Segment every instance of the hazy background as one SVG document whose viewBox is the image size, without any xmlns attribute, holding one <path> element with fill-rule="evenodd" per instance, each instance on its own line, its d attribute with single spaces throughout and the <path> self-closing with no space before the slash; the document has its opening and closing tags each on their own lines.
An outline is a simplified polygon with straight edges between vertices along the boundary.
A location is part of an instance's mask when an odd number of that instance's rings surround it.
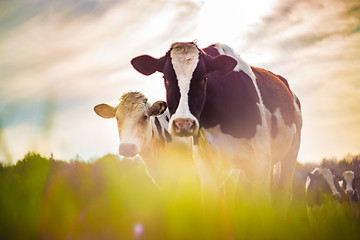
<svg viewBox="0 0 360 240">
<path fill-rule="evenodd" d="M 130 90 L 142 91 L 151 101 L 166 99 L 161 74 L 157 73 L 150 77 L 143 76 L 131 67 L 130 60 L 141 53 L 161 57 L 174 41 L 192 41 L 196 39 L 200 48 L 220 41 L 231 46 L 251 65 L 268 69 L 287 78 L 293 91 L 297 94 L 302 104 L 304 122 L 302 142 L 299 157 L 299 162 L 320 161 L 322 157 L 342 157 L 348 153 L 360 153 L 360 28 L 360 0 L 254 0 L 250 1 L 224 0 L 219 1 L 181 0 L 76 0 L 0 0 L 0 161 L 16 161 L 29 151 L 36 151 L 49 157 L 52 152 L 56 159 L 71 159 L 77 158 L 88 160 L 109 153 L 117 153 L 118 139 L 115 120 L 103 120 L 93 112 L 93 107 L 99 103 L 117 104 L 121 95 Z"/>
</svg>

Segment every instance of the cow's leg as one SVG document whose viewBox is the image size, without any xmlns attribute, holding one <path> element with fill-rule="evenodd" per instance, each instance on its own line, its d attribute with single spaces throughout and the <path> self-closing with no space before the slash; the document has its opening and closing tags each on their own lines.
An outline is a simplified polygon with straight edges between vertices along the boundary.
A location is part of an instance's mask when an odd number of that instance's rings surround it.
<svg viewBox="0 0 360 240">
<path fill-rule="evenodd" d="M 280 174 L 279 183 L 275 191 L 275 193 L 276 203 L 284 209 L 287 209 L 291 201 L 292 195 L 292 178 L 296 165 L 297 157 L 299 149 L 300 141 L 301 140 L 295 139 L 293 145 L 290 150 L 281 161 L 281 167 Z"/>
<path fill-rule="evenodd" d="M 271 161 L 271 159 L 267 156 L 263 156 L 258 159 L 257 164 L 253 169 L 254 173 L 253 186 L 252 192 L 253 190 L 253 196 L 260 200 L 261 201 L 269 201 L 270 203 L 271 197 L 271 193 L 270 189 L 272 168 Z"/>
<path fill-rule="evenodd" d="M 245 191 L 241 187 L 245 186 L 249 184 L 249 182 L 243 175 L 239 169 L 231 169 L 231 173 L 223 182 L 222 184 L 224 195 L 228 203 L 233 204 L 235 203 L 239 193 L 244 192 Z M 241 177 L 241 181 L 243 182 L 239 183 Z M 243 185 L 240 184 L 242 183 Z"/>
<path fill-rule="evenodd" d="M 272 171 L 271 170 L 271 161 L 269 151 L 263 151 L 263 149 L 258 149 L 254 148 L 254 152 L 253 157 L 249 160 L 247 165 L 241 166 L 250 184 L 250 188 L 251 196 L 254 201 L 260 201 L 270 202 L 271 198 L 270 189 L 270 179 Z"/>
<path fill-rule="evenodd" d="M 206 153 L 202 152 L 202 151 L 198 145 L 194 145 L 193 148 L 193 160 L 198 173 L 201 187 L 202 196 L 203 200 L 206 200 L 205 196 L 217 196 L 219 193 L 219 189 L 216 180 L 216 169 L 214 169 L 213 162 Z"/>
</svg>

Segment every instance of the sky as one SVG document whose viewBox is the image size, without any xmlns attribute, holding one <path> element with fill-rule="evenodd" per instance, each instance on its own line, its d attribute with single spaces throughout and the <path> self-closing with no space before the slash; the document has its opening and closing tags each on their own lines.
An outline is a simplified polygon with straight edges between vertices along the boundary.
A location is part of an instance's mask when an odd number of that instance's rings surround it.
<svg viewBox="0 0 360 240">
<path fill-rule="evenodd" d="M 132 68 L 130 60 L 138 55 L 147 54 L 157 57 L 163 56 L 173 42 L 196 40 L 200 48 L 219 42 L 230 45 L 250 65 L 264 68 L 285 77 L 301 102 L 303 114 L 302 140 L 298 160 L 302 162 L 319 162 L 322 158 L 336 157 L 341 158 L 347 155 L 360 153 L 360 0 L 254 0 L 250 1 L 230 0 L 119 0 L 0 0 L 0 162 L 14 162 L 30 151 L 35 151 L 49 157 L 52 152 L 55 159 L 69 160 L 74 159 L 90 160 L 111 153 L 117 153 L 119 143 L 115 119 L 104 120 L 94 113 L 93 107 L 101 102 L 116 105 L 122 94 L 129 91 L 142 91 L 152 102 L 166 98 L 161 74 L 156 73 L 151 76 L 143 76 Z"/>
</svg>

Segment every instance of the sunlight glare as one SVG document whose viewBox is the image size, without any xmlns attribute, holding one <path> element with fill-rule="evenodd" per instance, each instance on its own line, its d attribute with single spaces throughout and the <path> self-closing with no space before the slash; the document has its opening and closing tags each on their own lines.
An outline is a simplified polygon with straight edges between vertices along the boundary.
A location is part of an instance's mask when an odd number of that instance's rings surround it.
<svg viewBox="0 0 360 240">
<path fill-rule="evenodd" d="M 232 0 L 216 1 L 212 0 L 210 1 L 205 1 L 199 15 L 199 19 L 198 30 L 199 38 L 207 44 L 213 43 L 214 41 L 219 42 L 224 42 L 228 44 L 236 39 L 247 31 L 249 27 L 258 22 L 265 15 L 271 11 L 275 1 L 273 0 L 236 1 Z"/>
</svg>

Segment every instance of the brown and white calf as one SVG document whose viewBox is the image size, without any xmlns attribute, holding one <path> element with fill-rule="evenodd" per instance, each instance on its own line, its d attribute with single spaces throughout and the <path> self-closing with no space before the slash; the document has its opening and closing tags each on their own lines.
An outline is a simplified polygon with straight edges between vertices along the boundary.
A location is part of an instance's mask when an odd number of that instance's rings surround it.
<svg viewBox="0 0 360 240">
<path fill-rule="evenodd" d="M 157 182 L 158 171 L 160 167 L 159 154 L 164 148 L 166 146 L 173 142 L 174 138 L 167 131 L 169 119 L 170 117 L 167 108 L 166 102 L 162 101 L 157 101 L 150 105 L 147 98 L 140 92 L 129 92 L 121 96 L 120 103 L 115 107 L 105 104 L 100 104 L 94 107 L 96 114 L 104 118 L 116 118 L 120 142 L 119 149 L 119 155 L 123 157 L 135 157 L 138 153 L 144 161 L 146 168 L 150 172 L 149 177 L 154 176 Z M 179 138 L 175 138 L 175 143 L 183 147 L 185 146 L 183 139 L 180 143 Z"/>
<path fill-rule="evenodd" d="M 286 196 L 290 196 L 292 175 L 295 167 L 299 147 L 302 124 L 302 119 L 299 100 L 291 90 L 287 81 L 282 77 L 261 68 L 251 67 L 238 56 L 229 46 L 217 43 L 201 50 L 194 42 L 180 42 L 173 44 L 168 52 L 162 57 L 158 59 L 147 55 L 143 55 L 132 59 L 131 63 L 136 70 L 145 75 L 150 75 L 157 71 L 163 73 L 166 91 L 167 102 L 170 113 L 169 131 L 173 136 L 193 137 L 193 154 L 203 188 L 216 190 L 218 186 L 226 180 L 234 169 L 242 169 L 253 186 L 254 193 L 265 193 L 267 199 L 270 195 L 270 191 L 272 168 L 277 162 L 281 162 L 281 169 L 279 187 Z"/>
</svg>

